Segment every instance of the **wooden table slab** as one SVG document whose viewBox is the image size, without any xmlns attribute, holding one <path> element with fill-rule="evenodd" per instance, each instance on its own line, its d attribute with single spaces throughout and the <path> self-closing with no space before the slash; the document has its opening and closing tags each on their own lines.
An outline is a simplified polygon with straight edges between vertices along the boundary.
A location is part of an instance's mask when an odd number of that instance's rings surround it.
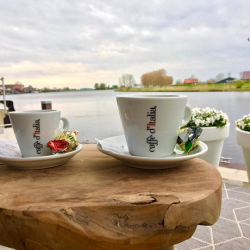
<svg viewBox="0 0 250 250">
<path fill-rule="evenodd" d="M 119 161 L 101 153 L 96 149 L 96 145 L 85 144 L 81 152 L 63 166 L 42 170 L 12 170 L 4 165 L 0 165 L 0 244 L 20 250 L 100 250 L 104 249 L 113 250 L 129 250 L 173 249 L 173 245 L 190 238 L 194 232 L 198 224 L 207 225 L 214 224 L 219 217 L 221 206 L 221 177 L 218 171 L 208 163 L 197 158 L 188 161 L 175 168 L 163 170 L 144 170 L 131 168 L 124 165 Z"/>
</svg>

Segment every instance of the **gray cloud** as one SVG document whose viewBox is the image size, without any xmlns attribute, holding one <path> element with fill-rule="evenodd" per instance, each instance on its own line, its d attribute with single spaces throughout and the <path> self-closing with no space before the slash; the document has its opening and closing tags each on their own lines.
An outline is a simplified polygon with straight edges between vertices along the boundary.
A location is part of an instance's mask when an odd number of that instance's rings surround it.
<svg viewBox="0 0 250 250">
<path fill-rule="evenodd" d="M 67 73 L 70 80 L 70 74 L 82 75 L 96 74 L 96 80 L 106 77 L 101 81 L 116 84 L 121 73 L 132 73 L 138 82 L 142 73 L 164 67 L 176 79 L 182 79 L 193 74 L 203 80 L 210 78 L 221 72 L 226 73 L 230 71 L 233 75 L 238 76 L 239 71 L 250 70 L 246 65 L 250 65 L 250 43 L 246 41 L 250 34 L 250 17 L 249 13 L 250 2 L 243 0 L 233 0 L 229 2 L 225 0 L 200 1 L 196 0 L 188 1 L 162 1 L 158 0 L 148 1 L 137 0 L 133 1 L 96 0 L 92 1 L 62 0 L 41 1 L 21 0 L 12 0 L 6 1 L 0 0 L 0 72 L 11 79 L 49 77 L 63 77 Z M 82 84 L 91 84 L 82 78 Z M 100 76 L 100 72 L 108 73 Z M 27 68 L 27 62 L 31 69 Z"/>
</svg>

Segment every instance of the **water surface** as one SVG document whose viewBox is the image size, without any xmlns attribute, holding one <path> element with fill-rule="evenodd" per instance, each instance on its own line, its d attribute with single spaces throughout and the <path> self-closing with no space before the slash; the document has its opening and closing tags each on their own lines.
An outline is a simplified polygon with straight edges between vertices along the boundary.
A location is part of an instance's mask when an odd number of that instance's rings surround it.
<svg viewBox="0 0 250 250">
<path fill-rule="evenodd" d="M 70 130 L 79 130 L 79 139 L 82 143 L 85 139 L 89 139 L 91 142 L 95 142 L 95 138 L 102 139 L 109 137 L 123 134 L 122 128 L 116 103 L 116 96 L 118 95 L 129 94 L 127 93 L 116 92 L 107 90 L 105 91 L 67 92 L 53 93 L 26 94 L 18 95 L 10 95 L 6 96 L 6 99 L 15 101 L 14 102 L 15 109 L 19 111 L 34 109 L 41 109 L 41 101 L 52 101 L 52 108 L 54 109 L 61 110 L 63 116 L 67 117 L 70 122 Z M 237 144 L 236 139 L 235 124 L 235 120 L 240 118 L 244 115 L 250 113 L 250 92 L 180 92 L 178 93 L 166 93 L 169 94 L 183 94 L 188 96 L 188 104 L 191 108 L 198 107 L 204 108 L 207 107 L 213 107 L 224 112 L 229 116 L 230 124 L 230 136 L 225 141 L 222 156 L 227 157 L 233 157 L 233 162 L 244 163 L 243 155 L 241 149 Z"/>
</svg>

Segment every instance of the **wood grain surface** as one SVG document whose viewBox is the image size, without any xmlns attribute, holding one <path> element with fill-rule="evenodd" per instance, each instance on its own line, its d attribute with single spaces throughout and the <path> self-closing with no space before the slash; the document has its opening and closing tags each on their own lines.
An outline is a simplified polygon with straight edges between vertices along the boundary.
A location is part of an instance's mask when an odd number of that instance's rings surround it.
<svg viewBox="0 0 250 250">
<path fill-rule="evenodd" d="M 100 250 L 104 249 L 113 250 L 131 250 L 172 249 L 171 246 L 191 237 L 198 224 L 205 225 L 210 225 L 215 223 L 219 217 L 221 206 L 221 177 L 218 171 L 208 163 L 197 158 L 188 161 L 175 168 L 163 170 L 144 170 L 131 168 L 124 165 L 119 161 L 98 151 L 96 145 L 84 144 L 81 152 L 64 165 L 50 169 L 38 170 L 12 170 L 4 165 L 0 165 L 0 244 L 20 250 Z"/>
</svg>

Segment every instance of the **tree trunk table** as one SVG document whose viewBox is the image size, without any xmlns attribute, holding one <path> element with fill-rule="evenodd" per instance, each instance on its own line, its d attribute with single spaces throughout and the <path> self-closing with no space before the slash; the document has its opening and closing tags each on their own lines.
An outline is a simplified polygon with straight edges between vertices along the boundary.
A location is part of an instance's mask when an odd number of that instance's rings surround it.
<svg viewBox="0 0 250 250">
<path fill-rule="evenodd" d="M 221 208 L 221 177 L 218 171 L 208 163 L 198 158 L 187 161 L 174 168 L 162 170 L 148 170 L 136 169 L 125 166 L 119 161 L 98 151 L 95 145 L 85 144 L 81 152 L 64 165 L 53 168 L 41 170 L 12 170 L 4 165 L 0 165 L 0 244 L 19 250 L 123 250 L 127 249 L 132 250 L 174 249 L 173 245 L 181 242 L 191 237 L 196 229 L 197 225 L 210 225 L 215 223 L 219 217 Z"/>
</svg>

